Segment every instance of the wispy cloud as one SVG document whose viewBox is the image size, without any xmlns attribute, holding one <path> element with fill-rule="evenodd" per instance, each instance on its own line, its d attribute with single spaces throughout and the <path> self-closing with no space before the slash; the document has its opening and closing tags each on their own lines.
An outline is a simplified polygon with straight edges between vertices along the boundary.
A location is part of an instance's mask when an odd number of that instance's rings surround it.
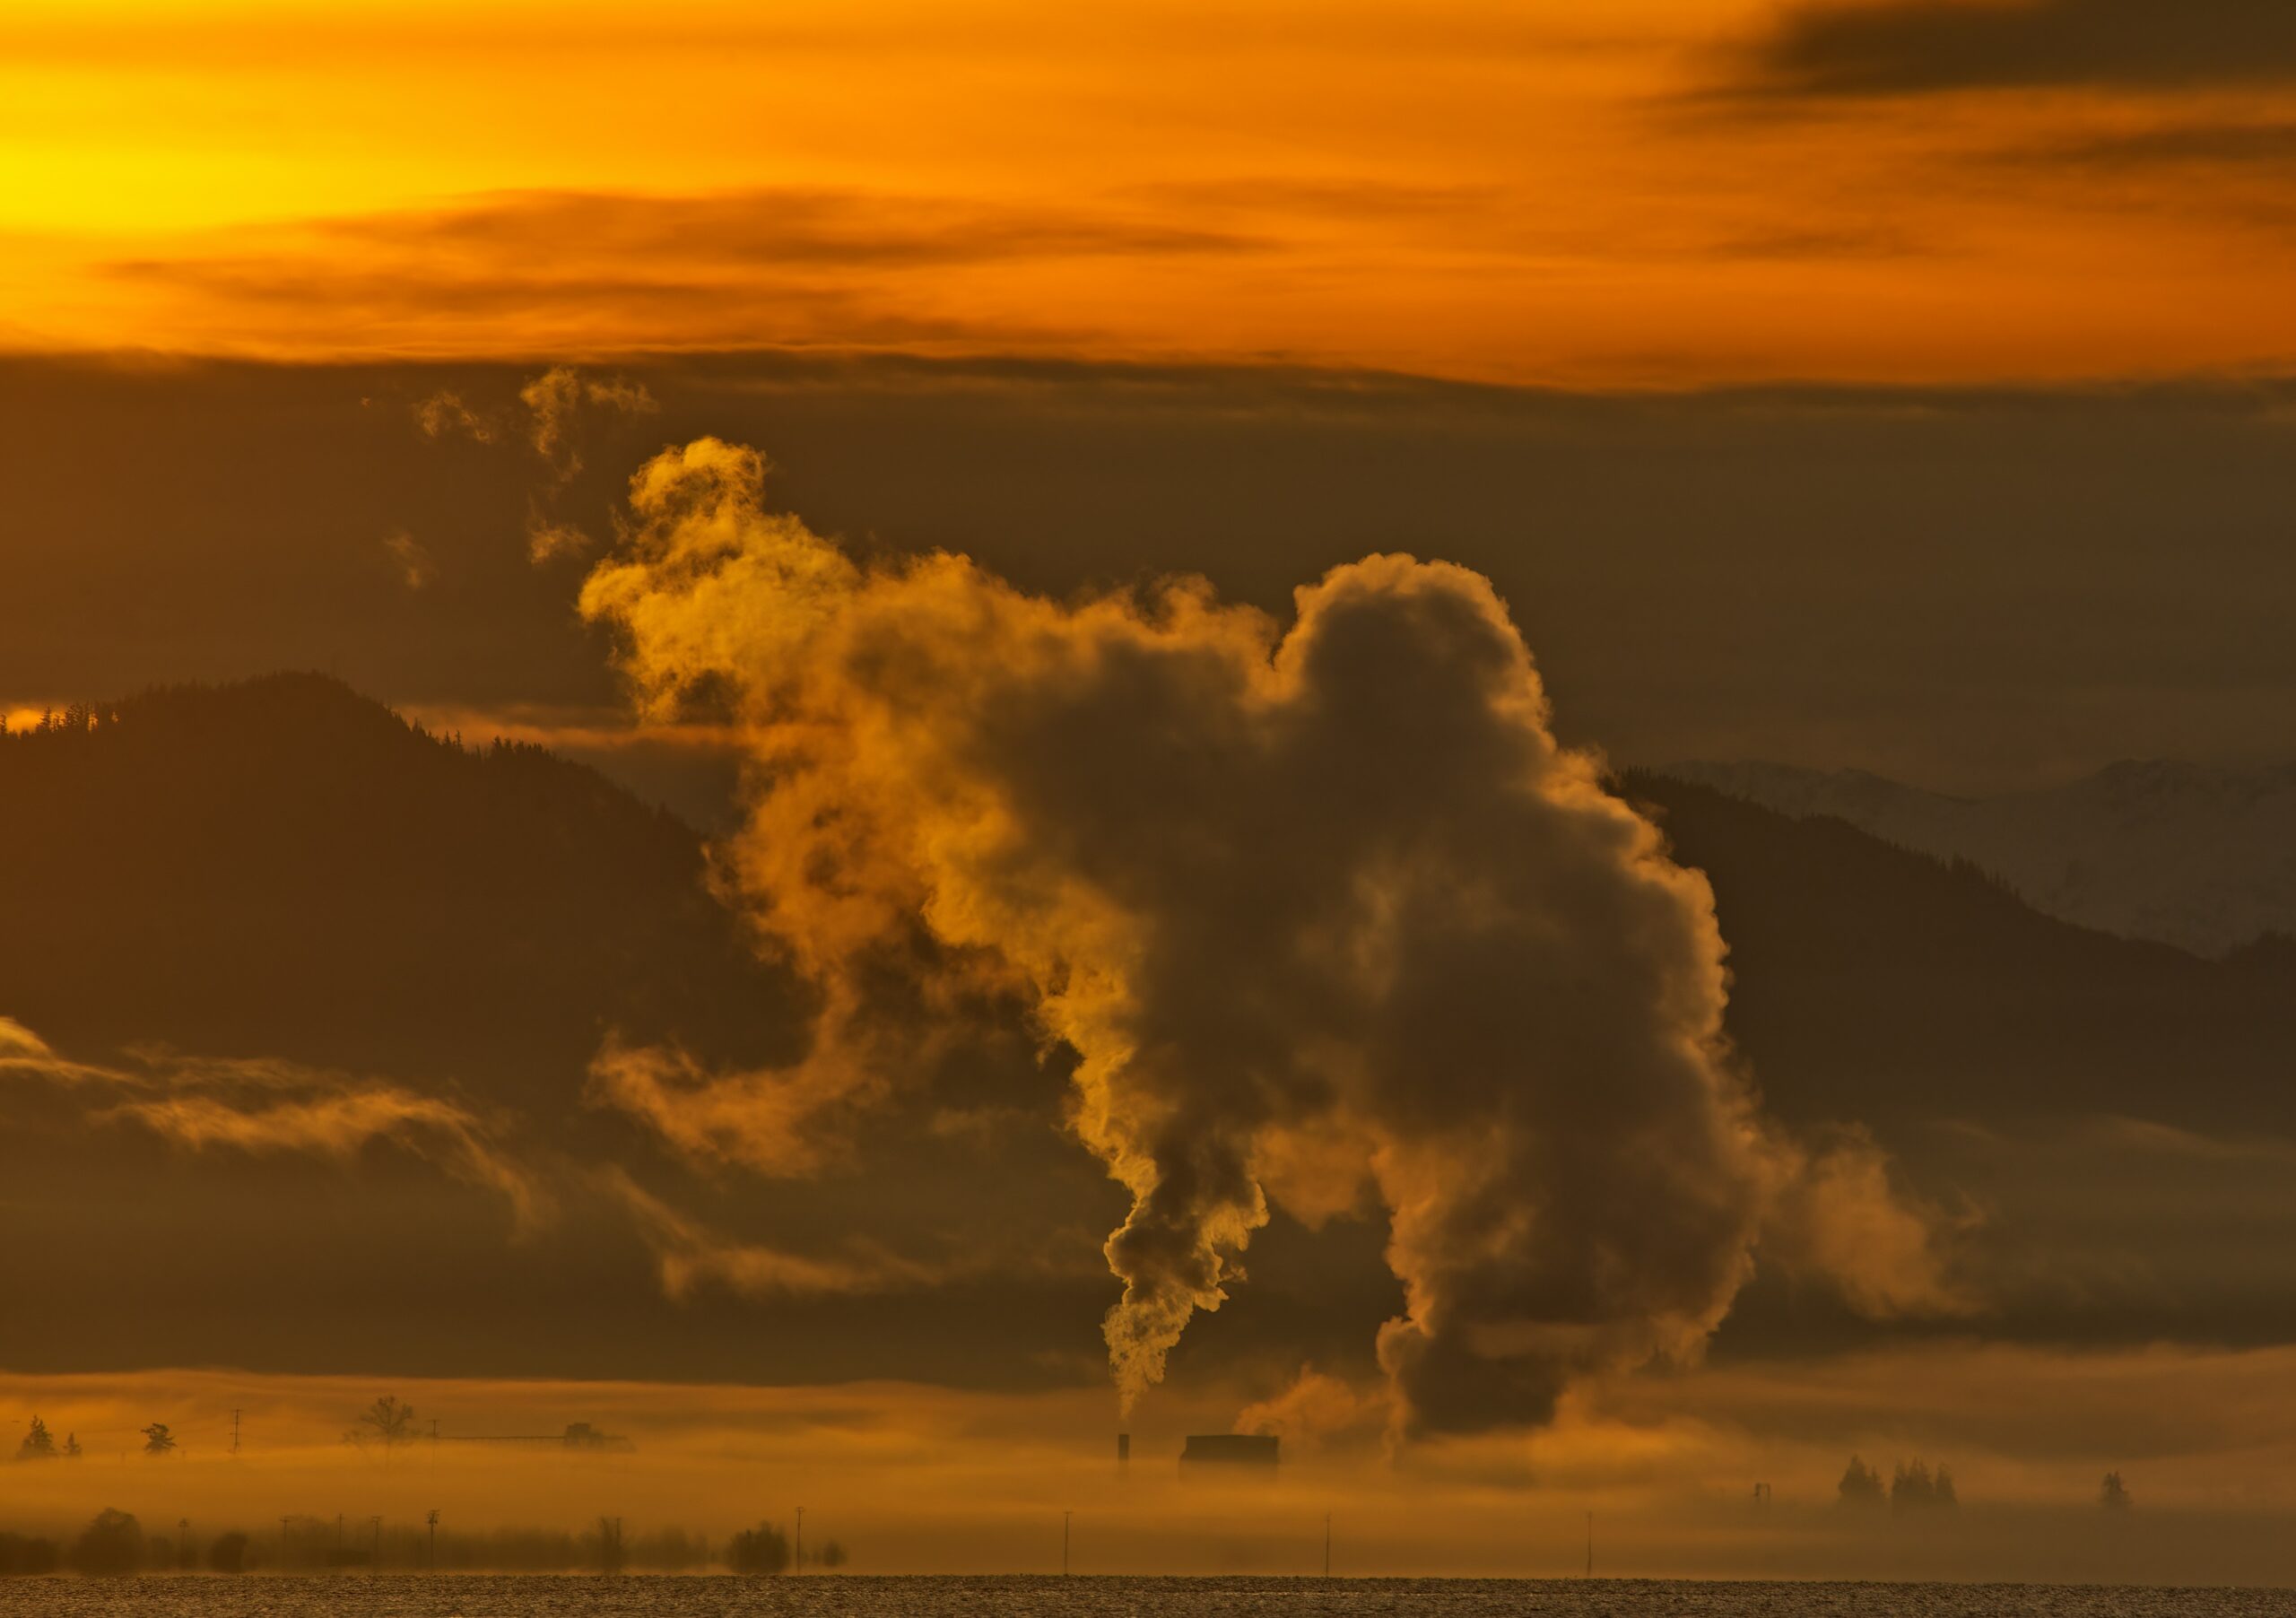
<svg viewBox="0 0 2296 1618">
<path fill-rule="evenodd" d="M 597 376 L 569 365 L 555 365 L 529 378 L 519 389 L 515 403 L 481 410 L 473 406 L 461 390 L 444 387 L 419 400 L 411 410 L 417 431 L 432 442 L 463 438 L 488 447 L 522 440 L 543 465 L 543 477 L 528 500 L 526 536 L 529 560 L 537 566 L 588 550 L 592 542 L 588 533 L 560 514 L 561 499 L 583 469 L 585 442 L 600 419 L 654 413 L 660 404 L 642 383 L 620 376 Z M 409 583 L 417 583 L 410 563 Z"/>
<path fill-rule="evenodd" d="M 758 1242 L 730 1238 L 673 1207 L 640 1187 L 623 1170 L 609 1168 L 597 1171 L 596 1181 L 631 1213 L 657 1258 L 663 1291 L 672 1299 L 683 1299 L 702 1289 L 715 1287 L 749 1297 L 813 1297 L 905 1291 L 938 1283 L 944 1273 L 936 1266 L 902 1257 L 873 1243 L 849 1241 L 837 1253 L 825 1257 L 804 1255 Z"/>
<path fill-rule="evenodd" d="M 2296 171 L 2296 122 L 2283 119 L 2183 118 L 2013 146 L 2003 154 L 2004 161 L 2047 169 L 2089 169 L 2105 170 L 2201 168 L 2231 170 L 2255 169 L 2285 190 L 2291 188 L 2290 176 Z"/>
<path fill-rule="evenodd" d="M 762 188 L 683 196 L 590 191 L 507 192 L 439 210 L 413 210 L 323 222 L 314 231 L 374 250 L 451 250 L 476 262 L 525 260 L 535 248 L 551 243 L 571 262 L 642 255 L 724 268 L 809 265 L 840 270 L 887 265 L 943 265 L 1027 259 L 1222 255 L 1251 250 L 1264 244 L 1250 234 L 1199 228 L 1115 208 L 1022 206 L 829 188 Z"/>
<path fill-rule="evenodd" d="M 921 277 L 1110 261 L 1219 261 L 1257 252 L 1271 244 L 1245 231 L 1205 229 L 1138 204 L 1063 207 L 840 190 L 752 189 L 699 196 L 546 191 L 493 192 L 452 205 L 239 228 L 164 254 L 115 257 L 101 267 L 104 278 L 204 308 L 219 317 L 278 327 L 321 318 L 339 326 L 343 308 L 361 308 L 382 346 L 399 352 L 465 350 L 490 329 L 496 347 L 507 322 L 535 352 L 578 354 L 633 347 L 754 347 L 796 344 L 870 346 L 1065 341 L 1076 335 L 1071 324 L 959 313 Z M 449 391 L 419 406 L 418 423 L 430 435 L 500 436 L 504 428 Z M 626 335 L 601 344 L 602 330 Z"/>
<path fill-rule="evenodd" d="M 135 1051 L 123 1066 L 68 1059 L 20 1022 L 0 1017 L 0 1080 L 37 1083 L 89 1093 L 84 1116 L 92 1123 L 125 1122 L 144 1127 L 191 1151 L 223 1150 L 254 1153 L 291 1153 L 347 1160 L 376 1143 L 396 1144 L 457 1179 L 500 1194 L 521 1232 L 538 1229 L 553 1216 L 553 1200 L 538 1176 L 501 1144 L 498 1130 L 469 1107 L 387 1082 L 269 1058 L 239 1059 L 183 1057 L 158 1048 Z"/>
<path fill-rule="evenodd" d="M 457 391 L 443 388 L 418 402 L 413 410 L 417 427 L 423 436 L 435 440 L 462 436 L 482 443 L 493 443 L 500 434 L 496 423 L 474 412 Z"/>
<path fill-rule="evenodd" d="M 409 590 L 421 591 L 436 580 L 438 571 L 436 561 L 429 550 L 404 530 L 395 530 L 385 536 L 381 547 Z"/>
<path fill-rule="evenodd" d="M 620 1111 L 648 1127 L 678 1153 L 702 1164 L 736 1166 L 774 1178 L 804 1178 L 845 1158 L 852 1118 L 885 1097 L 890 1066 L 881 1066 L 848 1042 L 848 1037 L 866 1040 L 851 1014 L 826 1017 L 806 1057 L 789 1067 L 716 1072 L 675 1046 L 633 1046 L 610 1037 L 592 1060 L 587 1097 L 594 1105 Z"/>
<path fill-rule="evenodd" d="M 397 709 L 406 718 L 435 733 L 457 733 L 475 739 L 494 738 L 582 753 L 659 748 L 690 752 L 734 754 L 743 746 L 744 734 L 735 726 L 692 720 L 655 723 L 632 721 L 625 709 L 603 710 L 580 704 L 516 703 L 483 707 L 452 703 L 404 703 Z"/>
</svg>

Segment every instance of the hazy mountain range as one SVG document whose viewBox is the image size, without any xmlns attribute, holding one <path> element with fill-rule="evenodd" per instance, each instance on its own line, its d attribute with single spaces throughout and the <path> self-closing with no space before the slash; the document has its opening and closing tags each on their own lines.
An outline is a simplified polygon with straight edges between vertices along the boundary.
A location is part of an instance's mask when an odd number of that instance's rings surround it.
<svg viewBox="0 0 2296 1618">
<path fill-rule="evenodd" d="M 0 1361 L 23 1370 L 222 1362 L 269 1369 L 790 1379 L 909 1375 L 988 1386 L 1103 1375 L 1097 1326 L 1111 1286 L 1098 1249 L 1124 1198 L 1062 1124 L 1065 1072 L 1011 1005 L 964 1007 L 931 1073 L 910 1076 L 813 1179 L 772 1179 L 692 1161 L 595 1097 L 588 1066 L 604 1040 L 675 1043 L 706 1069 L 785 1066 L 805 1048 L 807 990 L 709 893 L 702 835 L 590 770 L 531 747 L 465 747 L 426 734 L 332 679 L 287 674 L 227 687 L 175 688 L 117 703 L 117 722 L 0 743 L 0 1012 L 104 1077 L 0 1083 L 0 1179 L 19 1239 L 0 1245 L 0 1293 L 30 1302 L 0 1323 Z M 2284 1085 L 2296 1043 L 2296 964 L 2278 947 L 2215 960 L 2047 917 L 1970 864 L 1944 864 L 1833 819 L 1798 818 L 1674 777 L 1630 773 L 1620 783 L 1714 884 L 1734 974 L 1729 1028 L 1772 1112 L 1801 1131 L 1870 1127 L 1917 1191 L 1982 1223 L 1995 1334 L 2087 1342 L 2200 1333 L 2248 1341 L 2296 1329 Z M 170 1139 L 140 1124 L 135 1106 L 221 1059 L 333 1072 L 331 1095 L 437 1097 L 552 1192 L 556 1217 L 509 1240 L 500 1196 L 403 1131 L 329 1148 L 324 1110 L 296 1114 L 302 1146 L 234 1139 L 218 1117 Z M 1274 1359 L 1346 1366 L 1398 1301 L 1376 1218 L 1308 1229 L 1282 1216 L 1255 1241 L 1249 1293 L 1191 1332 L 1174 1370 Z M 745 1292 L 735 1267 L 665 1297 L 663 1240 L 689 1258 L 723 1241 L 819 1257 L 899 1254 L 898 1285 Z M 1717 1349 L 1878 1331 L 1765 1276 L 1735 1312 Z M 648 1226 L 600 1178 L 619 1174 L 692 1227 Z M 239 1066 L 226 1076 L 265 1109 L 271 1069 Z M 916 1014 L 890 989 L 883 1016 Z"/>
<path fill-rule="evenodd" d="M 1798 817 L 1833 816 L 1900 846 L 1946 858 L 1963 858 L 1996 875 L 2037 909 L 2124 936 L 2162 940 L 2201 953 L 2222 954 L 2270 933 L 2296 935 L 2296 764 L 2238 768 L 2153 761 L 2116 763 L 2074 782 L 2045 789 L 1975 798 L 1944 796 L 1857 770 L 1825 771 L 1759 761 L 1675 763 L 1661 772 Z"/>
</svg>

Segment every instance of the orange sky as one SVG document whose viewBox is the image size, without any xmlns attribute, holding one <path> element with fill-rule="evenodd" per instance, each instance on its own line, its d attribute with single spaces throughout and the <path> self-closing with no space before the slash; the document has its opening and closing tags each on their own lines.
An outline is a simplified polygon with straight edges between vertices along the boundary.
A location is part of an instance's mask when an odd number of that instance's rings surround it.
<svg viewBox="0 0 2296 1618">
<path fill-rule="evenodd" d="M 0 345 L 259 354 L 578 356 L 786 344 L 1111 359 L 1287 360 L 1509 381 L 1645 387 L 1782 378 L 1952 381 L 2111 377 L 2277 368 L 2296 354 L 2296 307 L 2287 285 L 2287 169 L 2190 135 L 2273 129 L 2275 100 L 2253 86 L 1982 88 L 1843 99 L 1748 95 L 1747 63 L 1779 22 L 1770 0 L 1254 6 L 934 4 L 635 7 L 488 0 L 447 4 L 10 1 L 0 21 Z"/>
</svg>

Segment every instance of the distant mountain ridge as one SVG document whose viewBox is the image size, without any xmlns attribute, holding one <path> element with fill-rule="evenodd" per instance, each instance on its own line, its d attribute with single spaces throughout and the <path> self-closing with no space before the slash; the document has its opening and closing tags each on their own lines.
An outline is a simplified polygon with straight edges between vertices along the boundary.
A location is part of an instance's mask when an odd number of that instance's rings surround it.
<svg viewBox="0 0 2296 1618">
<path fill-rule="evenodd" d="M 2029 903 L 2046 913 L 2123 936 L 2160 940 L 2204 954 L 2224 954 L 2269 934 L 2296 935 L 2296 764 L 2240 768 L 2156 761 L 2118 762 L 2063 787 L 1984 797 L 1952 797 L 1857 770 L 1825 771 L 1770 762 L 1697 761 L 1665 765 L 1657 771 L 1799 818 L 1833 816 L 1897 845 L 1945 859 L 1966 859 L 1999 877 Z"/>
<path fill-rule="evenodd" d="M 143 1041 L 419 1076 L 483 1071 L 496 1088 L 560 1106 L 608 1028 L 754 1057 L 795 1048 L 793 987 L 755 956 L 740 921 L 709 894 L 700 835 L 587 769 L 529 744 L 471 746 L 425 731 L 331 677 L 283 673 L 228 685 L 160 688 L 80 713 L 76 724 L 0 741 L 0 1008 L 55 1040 L 114 1048 Z"/>
<path fill-rule="evenodd" d="M 1 891 L 0 1011 L 74 1047 L 116 1049 L 150 1042 L 482 1083 L 495 1100 L 547 1114 L 570 1100 L 602 1036 L 674 1040 L 719 1061 L 789 1060 L 805 1043 L 803 988 L 757 954 L 744 924 L 709 893 L 703 839 L 591 770 L 526 744 L 473 747 L 430 735 L 331 678 L 285 674 L 228 686 L 159 690 L 109 706 L 98 728 L 0 741 Z M 1712 878 L 1731 954 L 1733 1033 L 1787 1116 L 1821 1118 L 2108 1107 L 2137 1115 L 2220 1118 L 2247 1112 L 2285 1059 L 2292 1020 L 2275 1007 L 2287 961 L 2270 950 L 2221 962 L 2048 917 L 1980 869 L 1831 819 L 1665 774 L 1628 771 L 1620 788 L 1657 815 L 1679 858 Z M 1877 804 L 1906 802 L 1907 789 L 1866 777 Z M 1792 779 L 1738 772 L 1739 786 Z"/>
<path fill-rule="evenodd" d="M 702 836 L 592 770 L 530 746 L 470 745 L 425 732 L 335 680 L 284 674 L 229 686 L 175 688 L 103 706 L 101 723 L 0 740 L 0 1009 L 75 1059 L 134 1062 L 136 1049 L 293 1061 L 456 1099 L 543 1164 L 611 1164 L 716 1231 L 822 1256 L 858 1240 L 905 1254 L 992 1250 L 1013 1231 L 1072 1233 L 1085 1266 L 990 1267 L 915 1293 L 669 1299 L 629 1210 L 561 1173 L 562 1222 L 510 1245 L 499 1197 L 386 1148 L 357 1157 L 190 1150 L 84 1109 L 52 1086 L 0 1085 L 0 1178 L 25 1239 L 0 1244 L 0 1295 L 34 1301 L 0 1319 L 0 1365 L 53 1370 L 198 1363 L 577 1377 L 946 1378 L 1005 1387 L 1040 1377 L 1039 1353 L 1096 1376 L 1107 1283 L 1092 1257 L 1123 1198 L 1059 1124 L 1063 1078 L 1016 1005 L 979 1007 L 854 1135 L 871 1169 L 787 1181 L 696 1165 L 585 1092 L 589 1062 L 607 1035 L 678 1044 L 710 1072 L 792 1063 L 808 1044 L 807 990 L 711 892 Z M 1798 818 L 1679 779 L 1628 771 L 1617 787 L 1656 816 L 1678 858 L 1710 877 L 1730 957 L 1729 1037 L 1775 1118 L 1818 1140 L 1834 1125 L 1866 1126 L 1925 1195 L 2000 1207 L 2013 1272 L 1995 1327 L 2011 1333 L 2296 1333 L 2282 1274 L 2213 1276 L 2253 1241 L 2256 1208 L 2289 1206 L 2276 1141 L 2293 1138 L 2286 1082 L 2296 1044 L 2296 953 L 2253 949 L 2221 961 L 2044 916 L 1975 867 L 1896 847 L 1838 818 Z M 1192 1340 L 1191 1355 L 1344 1357 L 1396 1306 L 1375 1225 L 1276 1223 L 1259 1240 L 1251 1308 L 1222 1312 Z M 2057 1180 L 2039 1186 L 2021 1143 L 2102 1117 L 2151 1121 L 2110 1181 L 2070 1147 Z M 1729 1343 L 1793 1343 L 1805 1306 L 1783 1283 L 1733 1313 Z M 2144 1207 L 2143 1234 L 2176 1289 L 2126 1281 L 2127 1198 L 2167 1183 L 2210 1192 Z M 891 984 L 881 1013 L 912 1014 Z"/>
</svg>

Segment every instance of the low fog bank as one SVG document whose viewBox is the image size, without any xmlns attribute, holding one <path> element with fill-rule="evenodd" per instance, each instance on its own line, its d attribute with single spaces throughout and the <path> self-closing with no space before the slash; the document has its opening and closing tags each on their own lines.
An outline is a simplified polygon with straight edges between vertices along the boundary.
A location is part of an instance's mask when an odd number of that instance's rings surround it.
<svg viewBox="0 0 2296 1618">
<path fill-rule="evenodd" d="M 1335 1575 L 1572 1577 L 1596 1576 L 2296 1584 L 2296 1504 L 2286 1490 L 2292 1448 L 2256 1401 L 2287 1379 L 2286 1355 L 2157 1352 L 2079 1362 L 1941 1349 L 1916 1361 L 1720 1367 L 1593 1390 L 1546 1431 L 1414 1446 L 1391 1457 L 1378 1438 L 1293 1401 L 1278 1472 L 1182 1476 L 1177 1457 L 1187 1434 L 1227 1430 L 1235 1402 L 1168 1392 L 1143 1404 L 1122 1471 L 1106 1395 L 986 1396 L 891 1383 L 787 1388 L 587 1383 L 405 1383 L 406 1441 L 386 1445 L 357 1420 L 376 1389 L 357 1379 L 260 1379 L 218 1371 L 36 1380 L 0 1376 L 0 1410 L 38 1413 L 57 1445 L 76 1438 L 78 1456 L 0 1463 L 1 1567 L 38 1570 L 100 1565 L 83 1543 L 107 1509 L 135 1518 L 134 1569 L 210 1572 L 219 1540 L 240 1533 L 245 1572 L 414 1575 L 432 1565 L 429 1513 L 437 1511 L 436 1568 L 551 1572 L 1058 1573 L 1064 1547 L 1074 1573 L 1320 1575 L 1327 1527 Z M 1890 1482 L 1916 1465 L 1951 1470 L 1954 1503 Z M 1876 1498 L 1844 1499 L 1841 1483 L 1853 1453 L 1877 1475 Z M 144 1431 L 166 1416 L 174 1450 L 151 1457 Z M 578 1421 L 617 1445 L 568 1446 L 561 1433 Z M 2107 1433 L 2091 1405 L 2143 1410 Z M 2106 1472 L 2124 1477 L 2127 1504 L 2101 1499 Z"/>
<path fill-rule="evenodd" d="M 726 1506 L 709 1527 L 622 1514 L 430 1532 L 424 1516 L 289 1511 L 274 1518 L 187 1516 L 191 1502 L 152 1503 L 142 1487 L 126 1495 L 142 1512 L 106 1507 L 84 1523 L 0 1527 L 0 1576 L 418 1576 L 477 1572 L 609 1575 L 1058 1574 L 1065 1526 L 1068 1568 L 1076 1574 L 1321 1576 L 1328 1513 L 1333 1576 L 1578 1579 L 1589 1565 L 1588 1517 L 1551 1491 L 1509 1500 L 1441 1490 L 1418 1493 L 1373 1477 L 1326 1473 L 1252 1485 L 1153 1482 L 973 1501 L 925 1485 L 856 1492 L 831 1489 L 827 1509 L 808 1508 L 800 1547 L 794 1509 L 735 1527 Z M 2285 1515 L 1979 1505 L 1917 1518 L 1815 1503 L 1769 1504 L 1686 1495 L 1593 1513 L 1590 1561 L 1596 1577 L 2261 1586 L 2296 1584 L 2296 1520 Z M 530 1478 L 502 1502 L 506 1509 L 545 1510 L 552 1482 Z M 636 1492 L 591 1479 L 588 1492 L 615 1503 Z M 347 1482 L 323 1499 L 378 1502 Z"/>
</svg>

